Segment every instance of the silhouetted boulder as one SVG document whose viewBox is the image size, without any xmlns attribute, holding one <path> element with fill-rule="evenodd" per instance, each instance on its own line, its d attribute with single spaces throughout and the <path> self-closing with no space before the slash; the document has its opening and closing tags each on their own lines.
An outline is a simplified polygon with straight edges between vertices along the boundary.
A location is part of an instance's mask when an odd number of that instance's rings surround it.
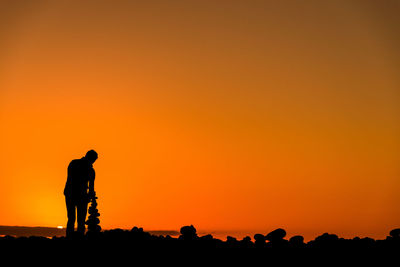
<svg viewBox="0 0 400 267">
<path fill-rule="evenodd" d="M 371 238 L 366 237 L 364 238 L 356 237 L 351 240 L 351 245 L 354 247 L 365 249 L 366 248 L 370 248 L 374 246 L 375 242 L 375 240 Z"/>
<path fill-rule="evenodd" d="M 144 232 L 143 228 L 139 228 L 135 226 L 130 231 L 130 235 L 132 239 L 134 239 L 135 242 L 143 242 L 143 240 L 148 240 L 150 237 L 151 236 L 150 233 L 146 232 Z"/>
<path fill-rule="evenodd" d="M 283 229 L 279 228 L 271 232 L 265 236 L 266 240 L 271 241 L 269 242 L 279 241 L 283 239 L 286 235 L 286 231 Z"/>
<path fill-rule="evenodd" d="M 251 242 L 251 237 L 247 236 L 243 238 L 242 241 L 245 242 Z"/>
<path fill-rule="evenodd" d="M 237 242 L 237 238 L 231 236 L 227 236 L 227 242 L 229 243 L 233 243 Z"/>
<path fill-rule="evenodd" d="M 226 247 L 231 248 L 237 248 L 239 243 L 239 240 L 238 242 L 237 238 L 231 236 L 227 236 L 227 239 L 225 243 L 226 245 Z"/>
<path fill-rule="evenodd" d="M 266 242 L 266 237 L 264 235 L 260 234 L 255 234 L 254 237 L 256 247 L 261 247 L 265 246 Z"/>
<path fill-rule="evenodd" d="M 336 248 L 339 246 L 339 242 L 343 243 L 342 240 L 339 240 L 338 236 L 334 234 L 325 233 L 315 238 L 315 240 L 309 242 L 309 246 L 312 247 L 316 248 L 331 249 Z"/>
<path fill-rule="evenodd" d="M 188 226 L 183 226 L 180 230 L 181 235 L 179 237 L 180 239 L 187 240 L 193 240 L 197 238 L 198 237 L 196 232 L 196 228 L 192 225 Z"/>
<path fill-rule="evenodd" d="M 335 242 L 339 240 L 338 236 L 334 234 L 325 233 L 320 236 L 319 236 L 314 240 L 317 242 Z"/>
<path fill-rule="evenodd" d="M 289 242 L 294 243 L 304 243 L 304 237 L 299 235 L 298 235 L 291 237 L 289 240 Z"/>
<path fill-rule="evenodd" d="M 275 230 L 266 235 L 265 238 L 269 241 L 266 245 L 267 248 L 282 249 L 287 248 L 289 245 L 288 241 L 284 239 L 283 239 L 286 235 L 286 231 L 283 229 L 279 228 Z"/>
<path fill-rule="evenodd" d="M 400 239 L 400 228 L 396 228 L 398 229 L 394 229 L 390 231 L 389 235 L 393 238 Z"/>
<path fill-rule="evenodd" d="M 251 240 L 251 237 L 247 236 L 245 237 L 240 241 L 238 242 L 240 242 L 240 246 L 243 248 L 248 248 L 253 247 L 254 244 L 253 243 Z"/>
<path fill-rule="evenodd" d="M 295 236 L 294 236 L 289 239 L 289 243 L 291 247 L 300 248 L 300 247 L 304 247 L 305 245 L 304 241 L 304 237 L 299 235 Z"/>
<path fill-rule="evenodd" d="M 143 233 L 143 228 L 139 228 L 135 226 L 131 229 L 131 233 L 136 233 L 134 234 Z"/>
</svg>

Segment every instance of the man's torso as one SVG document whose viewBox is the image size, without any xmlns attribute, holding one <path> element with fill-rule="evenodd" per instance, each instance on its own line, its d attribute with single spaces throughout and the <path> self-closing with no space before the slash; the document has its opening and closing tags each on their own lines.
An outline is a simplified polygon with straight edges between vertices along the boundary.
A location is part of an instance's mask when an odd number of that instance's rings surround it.
<svg viewBox="0 0 400 267">
<path fill-rule="evenodd" d="M 78 198 L 82 198 L 87 196 L 88 184 L 91 179 L 94 179 L 94 170 L 92 166 L 88 161 L 83 158 L 79 159 L 72 160 L 68 167 L 68 175 L 66 185 L 64 191 L 64 195 L 68 197 Z"/>
</svg>

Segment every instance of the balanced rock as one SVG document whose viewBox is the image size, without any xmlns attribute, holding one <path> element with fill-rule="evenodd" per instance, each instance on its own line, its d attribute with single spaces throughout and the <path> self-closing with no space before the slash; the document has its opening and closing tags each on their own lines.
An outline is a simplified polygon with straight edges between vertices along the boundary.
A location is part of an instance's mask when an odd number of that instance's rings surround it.
<svg viewBox="0 0 400 267">
<path fill-rule="evenodd" d="M 86 220 L 86 225 L 88 225 L 88 230 L 87 234 L 89 235 L 93 235 L 99 233 L 101 230 L 100 221 L 98 217 L 100 216 L 100 212 L 99 214 L 97 207 L 97 203 L 96 199 L 97 199 L 95 192 L 91 201 L 91 205 L 89 208 L 88 212 L 89 214 L 87 222 Z"/>
<path fill-rule="evenodd" d="M 283 239 L 286 235 L 286 231 L 283 229 L 279 228 L 271 232 L 265 236 L 266 240 L 271 241 L 269 242 L 279 241 Z"/>
</svg>

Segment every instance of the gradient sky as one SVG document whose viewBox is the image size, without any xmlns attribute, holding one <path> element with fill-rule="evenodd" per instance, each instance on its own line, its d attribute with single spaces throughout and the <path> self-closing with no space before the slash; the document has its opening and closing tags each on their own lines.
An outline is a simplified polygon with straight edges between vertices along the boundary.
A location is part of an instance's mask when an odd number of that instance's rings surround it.
<svg viewBox="0 0 400 267">
<path fill-rule="evenodd" d="M 189 223 L 204 231 L 226 230 L 266 233 L 278 227 L 284 227 L 289 235 L 302 234 L 310 238 L 327 231 L 346 236 L 385 237 L 390 230 L 400 226 L 400 18 L 400 3 L 395 1 L 62 1 L 0 1 L 0 225 L 54 226 L 67 224 L 63 193 L 69 161 L 81 157 L 92 147 L 98 152 L 96 187 L 103 228 L 130 228 L 136 225 L 148 229 L 176 229 Z"/>
</svg>

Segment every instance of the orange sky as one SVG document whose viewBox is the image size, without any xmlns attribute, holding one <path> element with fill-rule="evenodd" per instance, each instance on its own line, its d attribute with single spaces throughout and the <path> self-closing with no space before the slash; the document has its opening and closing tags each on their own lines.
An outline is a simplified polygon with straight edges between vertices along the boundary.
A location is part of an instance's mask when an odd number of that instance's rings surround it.
<svg viewBox="0 0 400 267">
<path fill-rule="evenodd" d="M 52 226 L 65 225 L 66 215 L 63 191 L 68 163 L 93 148 L 100 154 L 94 166 L 97 174 L 96 185 L 103 228 L 142 226 L 146 229 L 175 229 L 191 223 L 203 231 L 220 230 L 266 232 L 278 227 L 284 227 L 289 235 L 298 234 L 313 237 L 324 232 L 332 232 L 344 236 L 384 237 L 392 229 L 400 226 L 400 114 L 399 110 L 400 68 L 400 4 L 396 1 L 314 1 L 141 1 L 0 1 L 0 225 Z"/>
</svg>

